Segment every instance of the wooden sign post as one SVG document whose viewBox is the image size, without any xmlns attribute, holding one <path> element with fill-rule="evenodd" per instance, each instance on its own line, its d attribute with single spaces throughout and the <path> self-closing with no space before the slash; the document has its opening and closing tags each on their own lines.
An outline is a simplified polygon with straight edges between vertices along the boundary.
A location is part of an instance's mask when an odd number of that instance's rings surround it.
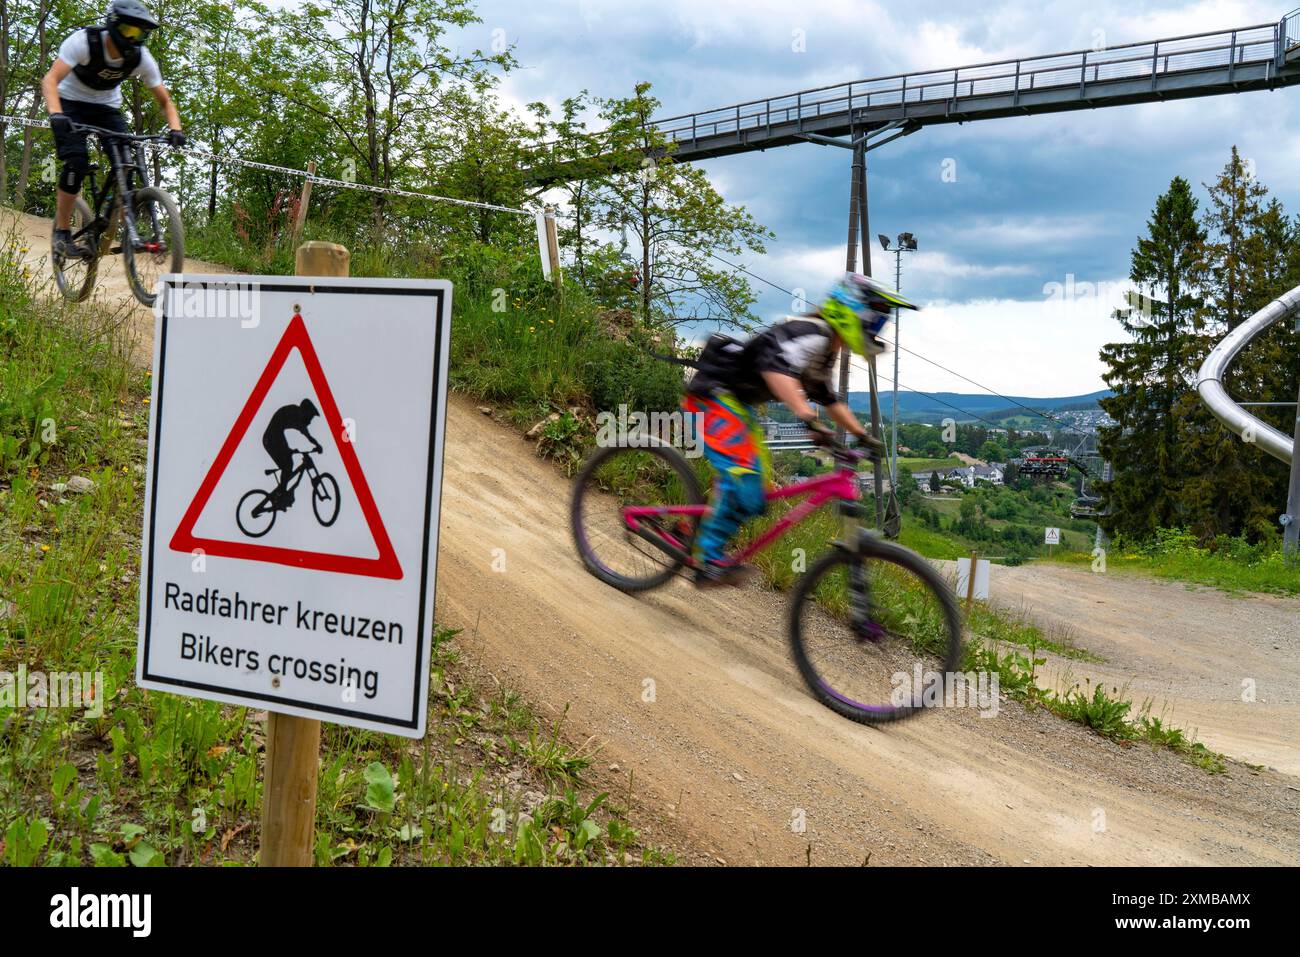
<svg viewBox="0 0 1300 957">
<path fill-rule="evenodd" d="M 976 574 L 978 566 L 978 554 L 976 550 L 972 550 L 970 560 L 970 568 L 968 574 L 967 591 L 965 601 L 965 609 L 968 616 L 973 603 L 975 592 Z"/>
<path fill-rule="evenodd" d="M 261 866 L 312 866 L 321 730 L 321 721 L 269 711 L 267 723 L 262 828 L 259 862 Z M 300 276 L 348 276 L 350 271 L 350 253 L 344 246 L 324 242 L 309 242 L 297 248 L 296 274 Z"/>
</svg>

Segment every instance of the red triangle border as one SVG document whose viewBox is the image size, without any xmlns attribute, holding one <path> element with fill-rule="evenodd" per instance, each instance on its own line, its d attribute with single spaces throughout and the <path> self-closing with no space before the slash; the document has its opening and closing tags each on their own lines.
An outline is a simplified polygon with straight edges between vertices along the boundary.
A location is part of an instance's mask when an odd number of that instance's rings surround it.
<svg viewBox="0 0 1300 957">
<path fill-rule="evenodd" d="M 182 519 L 169 544 L 171 550 L 192 553 L 200 548 L 207 555 L 237 559 L 267 562 L 305 569 L 399 580 L 404 575 L 363 472 L 301 315 L 295 314 Z M 336 555 L 244 542 L 233 542 L 195 537 L 194 528 L 215 489 L 291 352 L 297 348 L 320 403 L 321 413 L 334 439 L 364 517 L 379 552 L 375 559 Z"/>
</svg>

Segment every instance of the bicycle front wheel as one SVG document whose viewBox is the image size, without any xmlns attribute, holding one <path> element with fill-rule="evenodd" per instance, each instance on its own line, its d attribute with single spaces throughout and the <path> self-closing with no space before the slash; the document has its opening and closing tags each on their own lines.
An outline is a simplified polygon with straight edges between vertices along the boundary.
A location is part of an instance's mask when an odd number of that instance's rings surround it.
<svg viewBox="0 0 1300 957">
<path fill-rule="evenodd" d="M 877 724 L 900 720 L 945 703 L 961 661 L 961 619 L 955 599 L 946 582 L 925 559 L 904 547 L 864 536 L 858 553 L 839 547 L 819 560 L 796 585 L 789 607 L 789 635 L 797 668 L 812 692 L 825 706 L 858 723 Z"/>
<path fill-rule="evenodd" d="M 88 254 L 85 258 L 63 256 L 55 247 L 52 239 L 51 265 L 56 285 L 62 295 L 71 302 L 83 302 L 93 290 L 96 280 L 99 255 L 99 240 L 93 229 L 94 216 L 88 205 L 81 196 L 76 196 L 70 224 L 70 232 L 74 242 L 86 248 Z"/>
<path fill-rule="evenodd" d="M 340 508 L 340 499 L 338 483 L 330 473 L 321 473 L 313 483 L 312 507 L 318 522 L 325 527 L 331 526 L 337 519 Z"/>
<path fill-rule="evenodd" d="M 658 506 L 701 505 L 704 500 L 697 477 L 687 460 L 671 447 L 654 445 L 643 448 L 599 448 L 575 476 L 571 506 L 571 525 L 576 547 L 587 569 L 600 580 L 627 592 L 651 589 L 666 583 L 683 564 L 682 560 L 631 531 L 622 512 L 626 506 Z M 698 516 L 646 516 L 641 525 L 654 532 L 664 534 L 688 553 L 692 547 Z"/>
<path fill-rule="evenodd" d="M 160 276 L 168 272 L 179 273 L 183 271 L 184 261 L 183 227 L 179 210 L 170 194 L 156 187 L 144 187 L 133 194 L 133 213 L 135 221 L 136 241 L 132 242 L 124 235 L 123 248 L 125 268 L 132 291 L 137 300 L 147 306 L 153 306 L 157 296 L 156 287 Z"/>
</svg>

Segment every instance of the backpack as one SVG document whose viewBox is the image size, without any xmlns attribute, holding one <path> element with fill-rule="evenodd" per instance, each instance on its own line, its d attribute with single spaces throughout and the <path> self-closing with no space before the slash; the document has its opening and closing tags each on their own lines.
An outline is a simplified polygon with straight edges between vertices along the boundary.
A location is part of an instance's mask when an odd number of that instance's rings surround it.
<svg viewBox="0 0 1300 957">
<path fill-rule="evenodd" d="M 655 358 L 696 370 L 696 374 L 687 384 L 687 392 L 706 391 L 716 387 L 729 388 L 734 387 L 744 368 L 747 344 L 723 333 L 715 332 L 709 337 L 697 358 L 692 359 L 649 353 Z"/>
<path fill-rule="evenodd" d="M 744 360 L 746 353 L 746 344 L 728 335 L 715 332 L 708 339 L 699 356 L 692 364 L 699 374 L 710 380 L 716 385 L 733 386 L 744 366 Z"/>
</svg>

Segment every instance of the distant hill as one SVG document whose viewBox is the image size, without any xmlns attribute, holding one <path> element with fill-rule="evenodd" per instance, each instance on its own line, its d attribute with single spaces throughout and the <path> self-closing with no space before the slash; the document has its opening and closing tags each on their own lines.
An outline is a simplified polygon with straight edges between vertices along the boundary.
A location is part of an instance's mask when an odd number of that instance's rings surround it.
<svg viewBox="0 0 1300 957">
<path fill-rule="evenodd" d="M 937 423 L 947 416 L 959 422 L 974 421 L 976 416 L 995 422 L 1031 415 L 1025 408 L 1054 414 L 1087 411 L 1099 408 L 1098 400 L 1112 395 L 1111 390 L 1101 390 L 1091 394 L 1057 397 L 996 396 L 983 393 L 976 394 L 944 392 L 932 393 L 933 398 L 913 392 L 904 391 L 899 394 L 899 421 L 917 421 Z M 850 407 L 859 411 L 867 411 L 870 407 L 869 392 L 850 392 Z M 881 409 L 887 418 L 892 405 L 892 391 L 883 391 L 880 396 Z M 1021 406 L 1012 405 L 1008 399 Z"/>
</svg>

